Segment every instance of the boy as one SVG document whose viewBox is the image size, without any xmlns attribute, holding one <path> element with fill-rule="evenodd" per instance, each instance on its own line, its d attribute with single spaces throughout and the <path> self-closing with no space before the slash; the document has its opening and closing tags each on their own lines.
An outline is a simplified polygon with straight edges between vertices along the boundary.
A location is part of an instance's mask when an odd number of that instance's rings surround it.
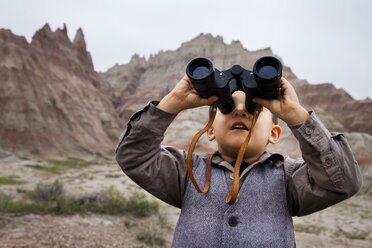
<svg viewBox="0 0 372 248">
<path fill-rule="evenodd" d="M 123 171 L 140 186 L 155 196 L 173 206 L 181 208 L 181 214 L 175 230 L 172 247 L 295 247 L 292 216 L 302 216 L 326 208 L 355 194 L 361 188 L 361 176 L 359 168 L 343 135 L 329 132 L 320 122 L 313 112 L 307 112 L 300 104 L 293 88 L 288 81 L 282 78 L 281 95 L 280 99 L 270 100 L 256 98 L 252 101 L 264 106 L 253 129 L 249 130 L 252 118 L 245 108 L 245 93 L 240 91 L 233 92 L 235 108 L 232 112 L 226 115 L 217 110 L 215 121 L 207 133 L 209 140 L 217 139 L 218 151 L 212 158 L 212 164 L 209 191 L 205 194 L 198 193 L 189 180 L 186 167 L 186 152 L 173 147 L 160 147 L 164 132 L 177 114 L 185 109 L 208 105 L 218 100 L 216 96 L 205 99 L 199 98 L 188 77 L 184 76 L 174 89 L 159 102 L 152 102 L 139 112 L 134 114 L 122 136 L 116 151 L 116 158 Z M 265 151 L 268 142 L 274 144 L 278 142 L 282 129 L 272 121 L 272 113 L 286 122 L 299 142 L 303 158 L 296 160 L 275 153 L 271 154 Z M 252 132 L 250 141 L 245 152 L 240 177 L 240 192 L 234 205 L 226 204 L 225 199 L 232 187 L 234 166 L 234 161 L 248 132 Z M 206 156 L 193 154 L 193 172 L 199 185 L 203 185 L 205 181 Z"/>
</svg>

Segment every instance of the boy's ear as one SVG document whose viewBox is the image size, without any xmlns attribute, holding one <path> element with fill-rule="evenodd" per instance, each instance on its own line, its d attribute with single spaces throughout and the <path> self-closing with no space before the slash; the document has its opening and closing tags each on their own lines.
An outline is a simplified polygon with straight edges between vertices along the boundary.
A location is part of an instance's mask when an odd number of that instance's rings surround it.
<svg viewBox="0 0 372 248">
<path fill-rule="evenodd" d="M 211 127 L 207 130 L 207 134 L 209 141 L 211 141 L 215 139 L 214 131 L 212 127 Z"/>
<path fill-rule="evenodd" d="M 272 144 L 276 144 L 279 140 L 281 133 L 281 127 L 278 125 L 273 125 L 270 136 L 268 140 L 268 142 Z"/>
</svg>

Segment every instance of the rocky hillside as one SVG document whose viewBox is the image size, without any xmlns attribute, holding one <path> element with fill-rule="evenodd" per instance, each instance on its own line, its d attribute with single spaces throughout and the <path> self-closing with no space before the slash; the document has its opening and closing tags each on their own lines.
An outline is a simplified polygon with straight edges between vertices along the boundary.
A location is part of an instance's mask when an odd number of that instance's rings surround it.
<svg viewBox="0 0 372 248">
<path fill-rule="evenodd" d="M 113 102 L 122 120 L 127 121 L 133 112 L 141 108 L 149 101 L 155 99 L 160 100 L 162 96 L 169 92 L 183 75 L 187 64 L 193 57 L 202 56 L 210 58 L 216 67 L 223 70 L 230 68 L 233 64 L 239 64 L 245 68 L 252 69 L 254 62 L 262 56 L 271 55 L 278 57 L 268 48 L 255 51 L 247 51 L 239 41 L 234 41 L 230 44 L 224 44 L 222 37 L 215 37 L 209 34 L 202 34 L 191 40 L 184 43 L 175 51 L 162 51 L 155 55 L 151 55 L 147 60 L 135 54 L 129 63 L 124 65 L 116 65 L 103 74 L 114 90 L 113 97 Z M 372 149 L 372 100 L 356 101 L 342 89 L 337 89 L 331 84 L 323 84 L 313 85 L 304 80 L 299 79 L 288 66 L 284 66 L 283 74 L 295 87 L 302 103 L 309 109 L 315 109 L 327 127 L 333 131 L 342 131 L 347 135 L 357 156 L 372 156 L 368 154 Z M 207 121 L 207 109 L 197 109 L 186 111 L 179 115 L 175 121 L 168 130 L 164 142 L 166 143 L 177 144 L 182 147 L 187 147 L 192 137 Z M 291 134 L 286 125 L 282 123 L 283 128 L 285 129 L 280 144 L 270 149 L 286 152 L 291 151 L 289 155 L 300 156 L 297 142 Z M 202 139 L 199 144 L 210 148 L 211 144 L 206 139 Z"/>
<path fill-rule="evenodd" d="M 200 35 L 194 39 L 181 45 L 181 47 L 174 51 L 162 51 L 146 60 L 135 54 L 127 65 L 116 65 L 103 74 L 115 91 L 115 97 L 113 101 L 118 111 L 120 117 L 125 120 L 129 118 L 132 113 L 150 99 L 159 99 L 172 89 L 185 72 L 185 68 L 188 62 L 193 58 L 199 56 L 209 57 L 213 62 L 216 68 L 222 69 L 226 69 L 237 63 L 246 68 L 252 68 L 255 61 L 262 56 L 273 54 L 270 48 L 251 52 L 245 50 L 239 41 L 235 41 L 228 45 L 224 43 L 222 37 L 216 37 L 209 34 L 205 35 Z M 290 68 L 285 67 L 284 75 L 289 79 L 297 80 L 296 76 L 291 72 Z"/>
<path fill-rule="evenodd" d="M 56 157 L 89 156 L 98 153 L 112 155 L 120 132 L 125 128 L 125 123 L 134 112 L 142 108 L 148 101 L 161 98 L 172 89 L 185 72 L 186 65 L 193 57 L 204 56 L 212 60 L 216 68 L 225 70 L 237 63 L 249 70 L 260 56 L 274 55 L 270 48 L 254 51 L 247 51 L 238 40 L 226 45 L 220 36 L 215 37 L 209 34 L 202 34 L 183 44 L 175 51 L 162 51 L 145 59 L 135 54 L 128 64 L 114 66 L 104 73 L 97 73 L 94 69 L 91 56 L 87 50 L 83 33 L 80 28 L 71 42 L 68 36 L 66 27 L 53 31 L 46 25 L 35 33 L 29 44 L 24 37 L 14 35 L 10 30 L 0 29 L 0 150 L 12 153 L 22 157 Z M 372 143 L 372 101 L 368 99 L 361 101 L 355 100 L 341 89 L 337 89 L 331 84 L 313 85 L 304 80 L 298 79 L 288 66 L 284 66 L 284 76 L 294 84 L 301 100 L 308 109 L 315 109 L 329 130 L 345 132 L 357 157 L 371 157 Z M 208 116 L 206 108 L 188 110 L 178 116 L 166 133 L 164 143 L 173 144 L 187 148 L 192 137 L 207 122 Z M 282 136 L 280 144 L 270 148 L 296 156 L 300 154 L 295 140 L 287 129 Z M 199 143 L 200 147 L 209 150 L 215 146 L 204 138 Z"/>
<path fill-rule="evenodd" d="M 302 103 L 309 108 L 312 108 L 317 110 L 321 109 L 328 113 L 339 121 L 344 126 L 347 131 L 356 132 L 364 132 L 372 135 L 372 99 L 358 100 L 354 100 L 347 92 L 342 89 L 336 89 L 333 84 L 329 83 L 315 85 L 307 84 L 297 88 L 297 92 L 301 98 Z"/>
<path fill-rule="evenodd" d="M 81 29 L 78 30 L 72 43 L 68 37 L 66 27 L 53 32 L 47 24 L 43 28 L 37 31 L 29 44 L 24 37 L 14 35 L 10 30 L 0 29 L 0 149 L 22 156 L 50 157 L 87 156 L 98 153 L 111 155 L 120 131 L 118 127 L 119 119 L 109 97 L 110 86 L 99 74 L 95 72 L 91 57 L 87 51 L 83 33 Z"/>
</svg>

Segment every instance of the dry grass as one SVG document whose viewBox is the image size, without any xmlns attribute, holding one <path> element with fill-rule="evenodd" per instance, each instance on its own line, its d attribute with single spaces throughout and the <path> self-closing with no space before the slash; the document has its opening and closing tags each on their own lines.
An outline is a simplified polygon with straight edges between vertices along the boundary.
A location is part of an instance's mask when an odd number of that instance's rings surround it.
<svg viewBox="0 0 372 248">
<path fill-rule="evenodd" d="M 307 233 L 318 234 L 325 230 L 325 228 L 320 226 L 313 225 L 295 224 L 294 225 L 294 230 L 297 232 L 303 232 Z"/>
<path fill-rule="evenodd" d="M 366 240 L 370 233 L 370 231 L 358 231 L 348 232 L 344 230 L 339 227 L 337 231 L 333 233 L 333 235 L 338 237 L 339 236 L 343 236 L 349 239 L 351 239 Z"/>
</svg>

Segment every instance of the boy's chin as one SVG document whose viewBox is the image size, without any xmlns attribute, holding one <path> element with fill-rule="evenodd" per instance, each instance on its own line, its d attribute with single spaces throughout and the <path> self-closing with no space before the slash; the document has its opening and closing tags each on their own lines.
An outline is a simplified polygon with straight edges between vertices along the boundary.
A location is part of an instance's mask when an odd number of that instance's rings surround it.
<svg viewBox="0 0 372 248">
<path fill-rule="evenodd" d="M 229 147 L 229 149 L 225 149 L 221 150 L 224 151 L 225 155 L 232 159 L 232 160 L 236 160 L 237 157 L 239 153 L 241 146 L 242 145 L 234 145 L 233 147 Z M 243 160 L 249 159 L 258 156 L 260 152 L 255 149 L 250 148 L 249 145 L 248 146 L 245 151 L 244 155 Z"/>
</svg>

